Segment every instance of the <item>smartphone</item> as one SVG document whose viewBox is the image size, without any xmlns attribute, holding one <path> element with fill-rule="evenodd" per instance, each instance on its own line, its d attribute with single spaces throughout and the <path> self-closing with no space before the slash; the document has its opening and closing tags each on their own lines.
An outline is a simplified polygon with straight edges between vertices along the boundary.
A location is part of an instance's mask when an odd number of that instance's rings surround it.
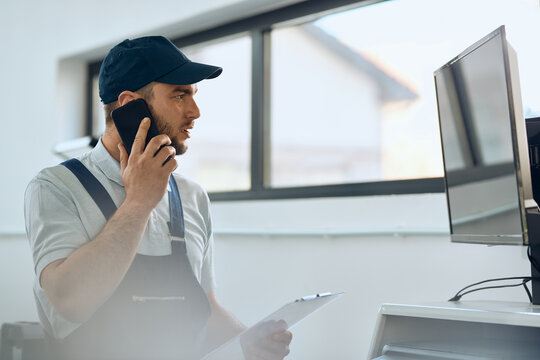
<svg viewBox="0 0 540 360">
<path fill-rule="evenodd" d="M 135 137 L 141 122 L 146 117 L 150 118 L 151 123 L 148 132 L 145 145 L 145 147 L 154 136 L 159 135 L 155 122 L 147 105 L 144 99 L 136 99 L 112 111 L 111 116 L 128 154 L 130 154 Z"/>
</svg>

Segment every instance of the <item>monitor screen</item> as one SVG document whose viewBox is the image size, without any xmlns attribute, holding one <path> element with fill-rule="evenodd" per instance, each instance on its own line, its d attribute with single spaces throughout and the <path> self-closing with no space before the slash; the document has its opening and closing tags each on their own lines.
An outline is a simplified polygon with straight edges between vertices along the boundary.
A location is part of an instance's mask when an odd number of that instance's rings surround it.
<svg viewBox="0 0 540 360">
<path fill-rule="evenodd" d="M 501 26 L 468 48 L 452 60 L 434 72 L 445 175 L 445 183 L 452 241 L 494 244 L 528 244 L 526 213 L 526 208 L 536 206 L 532 197 L 527 141 L 519 85 L 519 77 L 515 53 L 506 40 L 505 27 Z"/>
</svg>

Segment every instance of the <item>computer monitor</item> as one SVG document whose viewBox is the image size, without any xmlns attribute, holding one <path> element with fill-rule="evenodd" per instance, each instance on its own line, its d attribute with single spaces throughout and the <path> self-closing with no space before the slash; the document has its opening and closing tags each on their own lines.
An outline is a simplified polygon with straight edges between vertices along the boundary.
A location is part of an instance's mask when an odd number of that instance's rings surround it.
<svg viewBox="0 0 540 360">
<path fill-rule="evenodd" d="M 506 39 L 505 27 L 501 26 L 465 50 L 434 73 L 445 177 L 445 184 L 452 241 L 491 244 L 528 245 L 530 240 L 531 219 L 526 215 L 538 209 L 532 190 L 526 128 L 523 114 L 516 54 Z"/>
</svg>

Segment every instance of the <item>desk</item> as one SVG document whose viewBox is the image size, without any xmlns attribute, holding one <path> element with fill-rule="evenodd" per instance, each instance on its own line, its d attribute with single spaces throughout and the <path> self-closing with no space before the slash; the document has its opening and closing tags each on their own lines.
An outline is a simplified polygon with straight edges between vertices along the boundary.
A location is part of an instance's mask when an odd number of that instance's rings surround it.
<svg viewBox="0 0 540 360">
<path fill-rule="evenodd" d="M 468 301 L 464 302 L 449 302 L 418 305 L 388 304 L 381 305 L 369 354 L 368 359 L 387 360 L 415 359 L 419 360 L 436 359 L 456 360 L 499 359 L 540 359 L 540 305 L 532 305 L 528 303 L 484 301 Z"/>
</svg>

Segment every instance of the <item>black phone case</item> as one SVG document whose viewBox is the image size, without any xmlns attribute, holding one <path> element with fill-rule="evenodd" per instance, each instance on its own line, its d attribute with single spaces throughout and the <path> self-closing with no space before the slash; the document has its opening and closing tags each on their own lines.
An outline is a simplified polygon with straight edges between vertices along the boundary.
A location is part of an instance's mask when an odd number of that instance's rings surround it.
<svg viewBox="0 0 540 360">
<path fill-rule="evenodd" d="M 150 127 L 146 139 L 146 145 L 151 139 L 151 138 L 159 134 L 153 118 L 147 105 L 144 99 L 136 99 L 112 111 L 111 116 L 128 154 L 130 154 L 135 137 L 141 122 L 145 117 L 149 117 L 151 121 Z"/>
</svg>

